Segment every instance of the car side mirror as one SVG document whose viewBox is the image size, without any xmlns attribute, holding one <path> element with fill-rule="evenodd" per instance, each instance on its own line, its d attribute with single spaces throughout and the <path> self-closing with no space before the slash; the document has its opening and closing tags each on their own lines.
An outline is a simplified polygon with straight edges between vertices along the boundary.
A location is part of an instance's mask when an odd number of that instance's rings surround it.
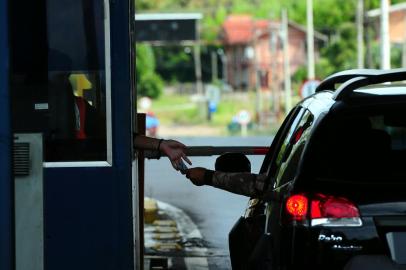
<svg viewBox="0 0 406 270">
<path fill-rule="evenodd" d="M 215 164 L 215 169 L 216 171 L 227 172 L 251 172 L 251 164 L 249 160 L 244 154 L 240 153 L 225 153 L 217 158 Z"/>
</svg>

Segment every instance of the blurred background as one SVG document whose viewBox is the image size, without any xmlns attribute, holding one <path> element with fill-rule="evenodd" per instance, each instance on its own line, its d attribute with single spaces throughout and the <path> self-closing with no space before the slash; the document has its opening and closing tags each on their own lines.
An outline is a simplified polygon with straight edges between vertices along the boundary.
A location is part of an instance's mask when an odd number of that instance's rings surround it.
<svg viewBox="0 0 406 270">
<path fill-rule="evenodd" d="M 312 92 L 320 80 L 335 72 L 352 68 L 380 68 L 385 61 L 393 68 L 405 66 L 405 44 L 406 34 L 405 1 L 357 0 L 346 1 L 332 0 L 275 1 L 217 0 L 136 0 L 136 65 L 138 98 L 148 97 L 150 101 L 139 105 L 139 111 L 148 112 L 148 130 L 152 136 L 202 136 L 263 135 L 274 133 L 287 111 L 298 101 Z M 381 14 L 382 2 L 388 2 L 388 17 L 383 26 Z M 388 25 L 386 32 L 381 32 L 384 25 Z M 388 51 L 387 55 L 383 55 L 382 47 Z"/>
</svg>

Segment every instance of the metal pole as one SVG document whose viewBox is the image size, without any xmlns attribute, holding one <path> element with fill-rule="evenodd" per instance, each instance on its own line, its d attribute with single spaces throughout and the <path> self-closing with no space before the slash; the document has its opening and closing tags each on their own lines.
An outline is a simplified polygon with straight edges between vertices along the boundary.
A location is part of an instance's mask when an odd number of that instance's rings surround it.
<svg viewBox="0 0 406 270">
<path fill-rule="evenodd" d="M 272 108 L 277 120 L 279 120 L 280 109 L 279 102 L 279 88 L 277 82 L 278 78 L 277 77 L 277 65 L 278 65 L 277 61 L 278 59 L 276 51 L 277 41 L 277 33 L 275 33 L 275 29 L 271 29 L 270 32 L 270 39 L 271 37 L 270 43 L 271 49 L 270 47 L 272 60 L 271 67 L 271 74 L 272 98 L 273 104 Z M 276 30 L 279 31 L 279 29 Z"/>
<path fill-rule="evenodd" d="M 211 67 L 212 73 L 212 82 L 216 82 L 218 80 L 218 76 L 217 59 L 217 53 L 216 51 L 212 51 L 211 54 L 211 61 L 212 69 Z"/>
<path fill-rule="evenodd" d="M 381 0 L 381 68 L 384 69 L 390 69 L 390 50 L 389 29 L 389 0 Z"/>
<path fill-rule="evenodd" d="M 15 248 L 14 231 L 14 184 L 12 176 L 12 150 L 11 152 L 12 139 L 10 115 L 10 97 L 8 87 L 9 68 L 8 39 L 8 12 L 7 0 L 0 0 L 0 59 L 2 59 L 0 62 L 0 269 L 5 270 L 10 270 L 14 269 Z"/>
<path fill-rule="evenodd" d="M 194 48 L 194 58 L 195 70 L 196 82 L 196 86 L 197 94 L 199 95 L 203 95 L 202 75 L 201 67 L 200 52 L 200 41 L 196 41 L 198 42 L 193 46 Z"/>
<path fill-rule="evenodd" d="M 199 98 L 197 102 L 198 102 L 198 106 L 200 118 L 205 118 L 207 114 L 208 110 L 204 94 L 202 79 L 201 57 L 200 48 L 199 22 L 197 19 L 196 24 L 196 41 L 193 47 L 194 65 L 195 69 L 196 83 L 196 91 Z"/>
<path fill-rule="evenodd" d="M 196 30 L 196 41 L 193 47 L 194 49 L 194 62 L 196 81 L 196 88 L 198 95 L 203 95 L 202 76 L 201 64 L 200 53 L 200 47 L 199 22 L 197 19 L 195 24 Z"/>
<path fill-rule="evenodd" d="M 138 240 L 136 244 L 139 245 L 140 250 L 139 251 L 140 255 L 142 255 L 138 258 L 138 262 L 142 267 L 144 264 L 144 246 L 145 242 L 144 235 L 144 208 L 145 186 L 145 159 L 143 151 L 138 151 L 137 161 L 138 183 L 139 192 L 138 193 L 138 202 L 137 209 L 138 213 L 142 213 L 137 217 L 139 222 L 138 227 L 140 232 Z M 137 113 L 137 133 L 141 135 L 146 135 L 146 113 Z"/>
<path fill-rule="evenodd" d="M 259 72 L 260 72 L 259 67 L 259 63 L 257 47 L 258 40 L 259 34 L 260 36 L 259 30 L 254 29 L 254 44 L 253 42 L 254 62 L 255 82 L 255 86 L 256 98 L 255 103 L 256 115 L 258 122 L 259 126 L 262 123 L 261 118 L 262 107 L 261 103 L 262 99 L 261 94 Z"/>
<path fill-rule="evenodd" d="M 372 48 L 371 39 L 371 33 L 370 29 L 371 21 L 370 17 L 366 16 L 365 19 L 365 29 L 364 34 L 365 32 L 366 50 L 366 67 L 368 68 L 372 68 L 373 66 Z M 368 10 L 368 7 L 367 8 Z"/>
<path fill-rule="evenodd" d="M 289 51 L 288 30 L 288 21 L 287 12 L 285 8 L 282 12 L 282 32 L 284 63 L 284 68 L 285 96 L 285 113 L 287 116 L 287 113 L 291 110 L 292 106 L 291 93 L 290 62 Z"/>
<path fill-rule="evenodd" d="M 228 73 L 227 60 L 226 52 L 224 49 L 223 54 L 221 54 L 220 58 L 222 62 L 222 70 L 223 74 L 222 79 L 223 79 L 223 83 L 228 83 L 226 84 L 230 83 L 228 81 L 228 76 L 227 71 Z"/>
<path fill-rule="evenodd" d="M 363 39 L 364 33 L 364 26 L 363 28 L 364 20 L 364 0 L 358 0 L 357 11 L 357 44 L 358 64 L 358 68 L 364 68 L 364 43 Z"/>
<path fill-rule="evenodd" d="M 313 17 L 313 1 L 311 0 L 307 0 L 307 43 L 308 71 L 308 79 L 314 79 L 315 77 L 315 67 L 314 60 L 315 62 L 314 51 L 314 38 Z"/>
</svg>

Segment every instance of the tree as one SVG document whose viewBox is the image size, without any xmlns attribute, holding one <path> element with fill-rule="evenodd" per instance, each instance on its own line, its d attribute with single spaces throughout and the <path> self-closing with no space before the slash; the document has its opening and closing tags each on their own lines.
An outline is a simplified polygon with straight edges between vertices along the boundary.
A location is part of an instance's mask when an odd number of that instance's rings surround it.
<svg viewBox="0 0 406 270">
<path fill-rule="evenodd" d="M 316 77 L 322 79 L 334 73 L 344 70 L 357 68 L 356 31 L 354 23 L 347 22 L 345 23 L 341 23 L 337 30 L 336 34 L 330 38 L 330 42 L 324 47 L 320 49 L 320 58 L 315 65 Z M 293 79 L 297 81 L 303 80 L 306 73 L 306 67 L 302 67 L 294 74 Z"/>
<path fill-rule="evenodd" d="M 355 23 L 347 22 L 341 24 L 336 35 L 332 37 L 330 43 L 325 47 L 321 49 L 321 57 L 319 61 L 316 65 L 316 73 L 319 78 L 324 78 L 329 75 L 336 72 L 348 69 L 352 69 L 357 67 L 356 30 Z"/>
<path fill-rule="evenodd" d="M 150 46 L 145 44 L 136 44 L 136 87 L 137 91 L 140 96 L 147 96 L 154 99 L 159 97 L 162 92 L 163 86 L 163 82 L 161 78 L 155 71 L 155 60 L 154 55 Z"/>
</svg>

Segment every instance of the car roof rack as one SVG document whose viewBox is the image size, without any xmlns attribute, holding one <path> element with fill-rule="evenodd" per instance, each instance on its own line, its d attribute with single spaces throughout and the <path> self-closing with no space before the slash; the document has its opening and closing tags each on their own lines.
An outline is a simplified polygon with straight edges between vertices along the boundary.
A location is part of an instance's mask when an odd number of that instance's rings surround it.
<svg viewBox="0 0 406 270">
<path fill-rule="evenodd" d="M 382 73 L 383 72 L 382 70 L 374 69 L 350 69 L 352 70 L 347 70 L 335 73 L 329 76 L 321 82 L 318 86 L 315 91 L 316 93 L 325 90 L 336 90 L 335 85 L 338 84 L 343 83 L 353 78 L 362 76 L 363 77 L 370 77 L 378 75 Z"/>
<path fill-rule="evenodd" d="M 350 78 L 346 81 L 334 92 L 333 99 L 338 101 L 339 100 L 343 100 L 349 97 L 353 92 L 355 90 L 365 86 L 382 83 L 388 82 L 401 81 L 406 80 L 406 68 L 401 68 L 399 69 L 385 70 L 381 70 L 373 75 L 372 74 L 377 71 L 372 69 L 372 72 L 366 75 L 364 74 L 359 74 L 358 76 Z"/>
</svg>

